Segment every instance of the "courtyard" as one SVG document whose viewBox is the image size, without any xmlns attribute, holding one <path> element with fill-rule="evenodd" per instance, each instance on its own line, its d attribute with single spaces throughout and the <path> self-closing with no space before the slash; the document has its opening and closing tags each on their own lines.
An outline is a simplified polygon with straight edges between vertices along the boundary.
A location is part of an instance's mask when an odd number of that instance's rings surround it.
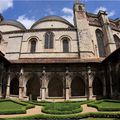
<svg viewBox="0 0 120 120">
<path fill-rule="evenodd" d="M 62 120 L 67 119 L 80 120 L 78 119 L 87 120 L 119 120 L 120 116 L 120 102 L 117 100 L 101 100 L 83 101 L 61 101 L 57 102 L 45 101 L 25 101 L 6 99 L 2 99 L 4 100 L 0 100 L 0 119 L 3 120 L 7 120 L 30 119 L 60 119 L 58 120 L 62 119 Z"/>
</svg>

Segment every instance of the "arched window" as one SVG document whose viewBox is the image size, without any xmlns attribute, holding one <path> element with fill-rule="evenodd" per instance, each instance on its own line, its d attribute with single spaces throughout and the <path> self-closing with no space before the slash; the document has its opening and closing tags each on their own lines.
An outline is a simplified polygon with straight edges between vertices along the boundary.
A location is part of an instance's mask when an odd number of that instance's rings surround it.
<svg viewBox="0 0 120 120">
<path fill-rule="evenodd" d="M 31 53 L 35 53 L 36 49 L 36 39 L 34 38 L 33 37 L 30 41 L 30 51 Z"/>
<path fill-rule="evenodd" d="M 101 57 L 105 57 L 106 55 L 104 43 L 104 36 L 102 31 L 98 29 L 96 31 L 96 35 L 98 46 L 99 56 Z"/>
<path fill-rule="evenodd" d="M 53 39 L 54 35 L 53 32 L 46 32 L 45 37 L 45 43 L 44 48 L 47 49 L 52 49 L 53 47 Z"/>
<path fill-rule="evenodd" d="M 117 35 L 113 35 L 115 41 L 116 47 L 117 48 L 119 48 L 120 46 L 120 39 Z"/>
<path fill-rule="evenodd" d="M 2 34 L 0 32 L 0 44 L 2 40 Z"/>
<path fill-rule="evenodd" d="M 63 41 L 63 51 L 64 53 L 68 53 L 69 51 L 69 38 L 66 37 L 62 39 Z"/>
</svg>

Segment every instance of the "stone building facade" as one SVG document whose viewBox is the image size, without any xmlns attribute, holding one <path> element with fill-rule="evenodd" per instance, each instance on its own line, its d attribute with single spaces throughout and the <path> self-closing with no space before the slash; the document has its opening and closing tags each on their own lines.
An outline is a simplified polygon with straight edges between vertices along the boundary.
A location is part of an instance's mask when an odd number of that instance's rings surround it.
<svg viewBox="0 0 120 120">
<path fill-rule="evenodd" d="M 60 17 L 56 16 L 48 16 L 41 19 L 36 22 L 32 25 L 30 29 L 26 29 L 22 24 L 17 21 L 11 20 L 5 21 L 1 14 L 0 19 L 0 51 L 6 56 L 2 56 L 2 57 L 1 62 L 0 67 L 3 63 L 5 70 L 1 70 L 0 76 L 0 96 L 10 98 L 18 98 L 24 100 L 31 100 L 62 99 L 70 100 L 75 99 L 99 99 L 105 97 L 114 97 L 116 93 L 119 97 L 119 84 L 117 90 L 112 89 L 114 88 L 112 81 L 114 78 L 110 77 L 110 72 L 112 68 L 108 65 L 109 61 L 108 59 L 112 60 L 112 54 L 115 54 L 114 51 L 119 51 L 120 43 L 120 19 L 113 20 L 109 19 L 105 11 L 99 11 L 98 15 L 86 12 L 84 5 L 77 0 L 76 1 L 73 6 L 74 20 L 74 26 L 66 20 Z M 7 59 L 8 61 L 7 67 L 5 61 Z M 119 60 L 116 64 L 119 66 Z M 3 76 L 2 72 L 6 73 Z M 119 82 L 119 80 L 117 76 L 116 78 Z"/>
</svg>

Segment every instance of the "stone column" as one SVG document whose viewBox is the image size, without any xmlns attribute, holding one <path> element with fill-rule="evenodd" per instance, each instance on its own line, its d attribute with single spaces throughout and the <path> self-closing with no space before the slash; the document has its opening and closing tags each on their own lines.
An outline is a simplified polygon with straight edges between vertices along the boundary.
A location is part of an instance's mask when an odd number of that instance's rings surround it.
<svg viewBox="0 0 120 120">
<path fill-rule="evenodd" d="M 2 98 L 2 71 L 0 74 L 0 98 Z"/>
<path fill-rule="evenodd" d="M 46 96 L 46 88 L 42 88 L 41 91 L 41 100 L 45 100 Z"/>
<path fill-rule="evenodd" d="M 110 95 L 112 98 L 113 94 L 112 81 L 111 71 L 112 69 L 111 68 L 111 64 L 110 63 L 108 64 L 109 70 L 109 74 L 110 86 Z"/>
<path fill-rule="evenodd" d="M 93 76 L 91 69 L 91 67 L 89 65 L 87 69 L 88 70 L 87 74 L 88 78 L 88 100 L 94 99 L 93 98 L 93 96 L 92 98 L 93 94 L 93 87 L 92 89 Z"/>
<path fill-rule="evenodd" d="M 23 99 L 23 97 L 24 91 L 22 90 L 24 90 L 23 83 L 23 69 L 22 67 L 20 71 L 19 82 L 19 99 Z"/>
<path fill-rule="evenodd" d="M 111 29 L 109 20 L 105 11 L 99 11 L 98 15 L 100 20 L 101 20 L 103 32 L 104 34 L 104 39 L 106 40 L 105 43 L 106 41 L 105 46 L 107 54 L 108 55 L 113 52 L 116 48 L 115 42 L 113 36 L 112 29 Z"/>
<path fill-rule="evenodd" d="M 7 87 L 6 94 L 6 98 L 9 98 L 10 96 L 10 81 L 11 79 L 10 72 L 8 72 L 8 76 Z"/>
<path fill-rule="evenodd" d="M 70 84 L 72 80 L 71 77 L 70 73 L 67 67 L 66 68 L 65 81 L 66 85 L 65 86 L 65 99 L 68 100 L 69 100 L 70 94 Z"/>
<path fill-rule="evenodd" d="M 46 99 L 46 83 L 47 79 L 48 79 L 46 74 L 45 67 L 43 67 L 42 75 L 41 80 L 42 84 L 41 89 L 41 99 L 44 100 Z"/>
<path fill-rule="evenodd" d="M 106 83 L 105 74 L 106 73 L 102 72 L 103 80 L 103 96 L 106 97 Z"/>
</svg>

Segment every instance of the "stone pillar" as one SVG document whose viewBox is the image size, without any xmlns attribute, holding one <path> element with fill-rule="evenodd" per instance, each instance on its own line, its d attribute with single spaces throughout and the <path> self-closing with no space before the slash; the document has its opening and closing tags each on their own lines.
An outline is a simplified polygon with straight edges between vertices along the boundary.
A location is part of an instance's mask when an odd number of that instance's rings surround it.
<svg viewBox="0 0 120 120">
<path fill-rule="evenodd" d="M 69 88 L 66 88 L 66 94 L 65 92 L 66 100 L 69 100 L 69 91 L 70 93 Z"/>
<path fill-rule="evenodd" d="M 102 73 L 103 79 L 103 96 L 106 97 L 106 84 L 105 73 L 104 72 Z"/>
<path fill-rule="evenodd" d="M 45 100 L 46 96 L 46 88 L 42 88 L 41 91 L 41 100 Z"/>
<path fill-rule="evenodd" d="M 10 82 L 11 78 L 10 73 L 9 71 L 8 76 L 7 87 L 6 94 L 6 98 L 9 98 L 10 96 Z"/>
<path fill-rule="evenodd" d="M 2 82 L 4 69 L 4 63 L 2 63 L 4 62 L 0 63 L 0 98 L 3 97 L 2 94 Z"/>
<path fill-rule="evenodd" d="M 108 55 L 113 52 L 116 48 L 115 42 L 113 36 L 112 29 L 111 29 L 109 20 L 105 11 L 99 11 L 98 15 L 100 20 L 101 20 L 103 32 L 104 34 L 104 38 L 106 41 L 105 42 L 105 46 L 107 54 Z"/>
<path fill-rule="evenodd" d="M 70 73 L 67 67 L 66 68 L 65 81 L 66 85 L 65 86 L 65 99 L 68 100 L 69 100 L 70 94 L 70 84 L 72 80 L 71 77 Z"/>
<path fill-rule="evenodd" d="M 1 71 L 0 78 L 0 98 L 2 98 L 2 73 Z"/>
<path fill-rule="evenodd" d="M 42 75 L 41 80 L 42 84 L 41 89 L 41 99 L 44 100 L 46 99 L 46 83 L 47 79 L 48 79 L 46 74 L 45 67 L 43 67 Z"/>
<path fill-rule="evenodd" d="M 93 76 L 91 69 L 91 67 L 89 65 L 87 69 L 88 70 L 87 74 L 88 78 L 88 100 L 94 99 L 93 98 L 93 87 L 92 89 Z"/>
<path fill-rule="evenodd" d="M 110 63 L 108 64 L 109 70 L 109 74 L 110 86 L 110 95 L 112 98 L 113 94 L 112 81 L 111 71 L 112 69 L 111 68 L 111 64 Z"/>
<path fill-rule="evenodd" d="M 23 99 L 23 97 L 24 91 L 22 90 L 24 90 L 23 83 L 23 69 L 22 67 L 20 71 L 19 82 L 19 99 Z"/>
</svg>

